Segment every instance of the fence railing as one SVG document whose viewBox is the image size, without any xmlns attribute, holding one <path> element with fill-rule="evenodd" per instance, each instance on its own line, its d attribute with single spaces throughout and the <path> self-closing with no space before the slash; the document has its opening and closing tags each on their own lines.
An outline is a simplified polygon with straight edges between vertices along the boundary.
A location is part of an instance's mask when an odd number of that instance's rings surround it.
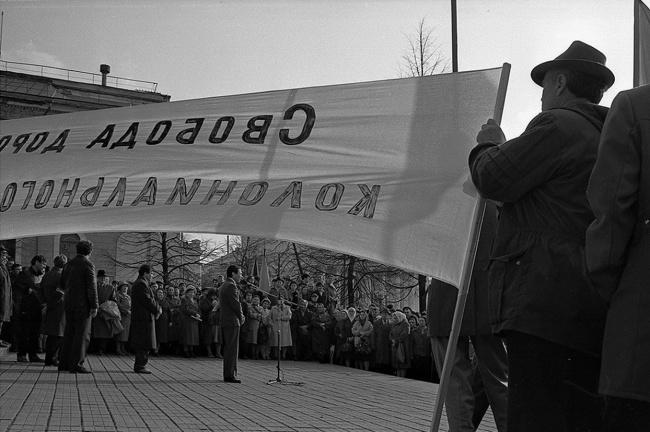
<svg viewBox="0 0 650 432">
<path fill-rule="evenodd" d="M 0 60 L 0 70 L 11 72 L 28 74 L 71 81 L 102 85 L 102 75 L 94 73 L 80 71 L 27 63 L 11 62 Z M 137 80 L 108 75 L 106 76 L 106 85 L 110 87 L 147 92 L 157 92 L 157 83 L 153 82 Z"/>
</svg>

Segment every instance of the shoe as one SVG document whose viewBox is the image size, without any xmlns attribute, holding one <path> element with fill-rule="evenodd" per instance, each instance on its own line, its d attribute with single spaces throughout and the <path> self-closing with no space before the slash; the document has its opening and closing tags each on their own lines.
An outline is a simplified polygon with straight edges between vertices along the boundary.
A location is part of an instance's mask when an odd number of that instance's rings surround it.
<svg viewBox="0 0 650 432">
<path fill-rule="evenodd" d="M 238 384 L 242 382 L 242 381 L 236 378 L 227 378 L 229 379 L 224 379 L 224 382 L 229 383 L 236 383 Z"/>
<path fill-rule="evenodd" d="M 0 348 L 5 348 L 10 346 L 10 344 L 2 340 L 0 340 Z"/>
<path fill-rule="evenodd" d="M 154 351 L 151 355 L 154 357 L 160 357 L 160 355 L 158 351 Z"/>
<path fill-rule="evenodd" d="M 143 374 L 150 374 L 152 373 L 151 370 L 150 370 L 146 368 L 142 368 L 138 369 L 134 369 L 135 374 L 136 373 Z"/>
<path fill-rule="evenodd" d="M 59 363 L 58 368 L 57 368 L 59 372 L 63 372 L 68 371 L 69 373 L 69 367 L 63 366 Z"/>
<path fill-rule="evenodd" d="M 29 358 L 29 362 L 40 363 L 44 362 L 45 361 L 36 355 L 34 356 L 30 356 Z"/>
<path fill-rule="evenodd" d="M 70 371 L 70 373 L 74 373 L 91 374 L 92 372 L 92 371 L 82 366 L 77 366 L 79 367 L 72 368 Z"/>
<path fill-rule="evenodd" d="M 104 356 L 104 352 L 103 350 L 99 350 L 97 353 L 97 356 Z"/>
<path fill-rule="evenodd" d="M 55 359 L 54 359 L 50 361 L 45 361 L 45 366 L 59 366 L 59 361 Z"/>
<path fill-rule="evenodd" d="M 192 358 L 192 356 L 188 353 L 187 352 L 183 354 L 183 357 L 186 358 Z"/>
<path fill-rule="evenodd" d="M 18 356 L 17 358 L 17 362 L 24 363 L 28 363 L 29 361 L 26 356 Z"/>
</svg>

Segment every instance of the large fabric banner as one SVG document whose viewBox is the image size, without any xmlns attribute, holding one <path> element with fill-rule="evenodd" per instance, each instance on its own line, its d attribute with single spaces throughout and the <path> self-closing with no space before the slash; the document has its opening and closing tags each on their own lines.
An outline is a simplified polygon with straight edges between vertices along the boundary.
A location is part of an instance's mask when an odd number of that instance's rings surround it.
<svg viewBox="0 0 650 432">
<path fill-rule="evenodd" d="M 50 234 L 108 231 L 175 231 L 235 234 L 281 239 L 338 251 L 435 277 L 457 286 L 468 245 L 470 226 L 478 197 L 468 175 L 467 157 L 482 123 L 493 114 L 501 68 L 481 71 L 210 98 L 13 120 L 0 122 L 0 239 Z"/>
<path fill-rule="evenodd" d="M 635 47 L 634 60 L 635 64 L 634 77 L 634 85 L 638 86 L 650 84 L 650 9 L 640 0 L 635 0 Z"/>
</svg>

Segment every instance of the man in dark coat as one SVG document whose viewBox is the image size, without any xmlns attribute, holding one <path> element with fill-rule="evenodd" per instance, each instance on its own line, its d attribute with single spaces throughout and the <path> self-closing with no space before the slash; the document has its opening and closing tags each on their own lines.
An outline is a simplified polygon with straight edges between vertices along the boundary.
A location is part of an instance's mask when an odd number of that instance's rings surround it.
<svg viewBox="0 0 650 432">
<path fill-rule="evenodd" d="M 4 322 L 10 322 L 12 314 L 12 306 L 13 298 L 11 285 L 11 281 L 8 268 L 6 267 L 9 260 L 7 248 L 0 244 L 0 334 Z M 0 340 L 0 348 L 4 348 L 9 346 L 9 344 L 2 340 Z"/>
<path fill-rule="evenodd" d="M 92 318 L 96 316 L 99 305 L 97 291 L 97 283 L 94 264 L 89 260 L 93 247 L 91 241 L 81 240 L 76 245 L 77 256 L 66 264 L 61 275 L 61 283 L 64 287 L 64 308 L 66 321 L 63 339 L 60 348 L 58 371 L 68 370 L 72 373 L 93 373 L 88 369 L 84 367 L 86 352 L 90 339 Z"/>
<path fill-rule="evenodd" d="M 41 301 L 39 296 L 40 290 L 40 283 L 43 276 L 46 263 L 46 258 L 41 255 L 37 255 L 32 258 L 30 267 L 26 268 L 17 276 L 12 285 L 14 301 L 15 301 L 15 311 L 17 318 L 16 323 L 18 326 L 18 351 L 17 362 L 42 362 L 43 360 L 37 356 L 39 345 L 39 335 L 42 318 L 42 312 Z"/>
<path fill-rule="evenodd" d="M 294 350 L 294 357 L 296 360 L 305 361 L 311 360 L 312 355 L 311 344 L 310 325 L 313 318 L 312 312 L 307 309 L 307 301 L 303 299 L 299 301 L 299 305 L 297 309 L 291 316 L 290 325 Z"/>
<path fill-rule="evenodd" d="M 587 231 L 586 246 L 587 266 L 592 284 L 609 305 L 603 347 L 599 392 L 608 397 L 605 418 L 612 431 L 647 431 L 650 426 L 650 191 L 650 84 L 619 93 L 614 100 L 603 129 L 597 160 L 590 180 L 587 195 L 596 218 Z"/>
<path fill-rule="evenodd" d="M 474 431 L 478 426 L 473 420 L 476 403 L 473 385 L 476 372 L 481 375 L 488 400 L 492 410 L 498 432 L 507 431 L 507 406 L 508 376 L 507 353 L 501 337 L 492 335 L 489 320 L 487 270 L 490 251 L 496 230 L 497 217 L 495 203 L 487 203 L 467 298 L 460 332 L 453 360 L 445 406 L 451 431 Z M 428 326 L 431 339 L 432 352 L 438 376 L 442 376 L 442 370 L 446 353 L 459 289 L 453 286 L 434 279 L 429 287 L 427 310 L 430 315 Z M 474 350 L 477 368 L 473 368 L 473 360 L 470 355 L 470 343 Z"/>
<path fill-rule="evenodd" d="M 237 377 L 237 362 L 239 347 L 239 335 L 240 327 L 244 324 L 245 319 L 239 298 L 237 286 L 241 277 L 239 268 L 235 265 L 230 265 L 227 269 L 227 280 L 219 289 L 220 314 L 219 325 L 222 331 L 224 348 L 223 373 L 224 382 L 235 383 L 242 383 Z"/>
<path fill-rule="evenodd" d="M 585 274 L 584 261 L 585 232 L 593 217 L 585 192 L 596 157 L 601 130 L 607 109 L 596 104 L 614 81 L 614 75 L 605 65 L 605 57 L 599 50 L 576 40 L 566 51 L 555 59 L 536 66 L 531 73 L 533 81 L 542 87 L 542 112 L 533 119 L 521 136 L 507 141 L 498 125 L 490 118 L 477 135 L 478 146 L 470 153 L 469 164 L 474 185 L 484 198 L 503 203 L 491 256 L 489 275 L 490 316 L 493 332 L 505 336 L 508 349 L 509 376 L 507 428 L 529 432 L 567 430 L 571 425 L 585 429 L 600 430 L 599 401 L 596 396 L 606 309 L 603 300 L 591 290 Z"/>
<path fill-rule="evenodd" d="M 41 283 L 41 287 L 43 294 L 43 299 L 46 309 L 43 332 L 47 336 L 46 343 L 45 366 L 58 366 L 58 354 L 65 327 L 65 319 L 63 303 L 63 298 L 64 292 L 60 282 L 63 268 L 67 262 L 67 258 L 64 254 L 54 258 L 54 267 L 49 270 L 43 277 Z"/>
<path fill-rule="evenodd" d="M 140 266 L 138 278 L 132 286 L 131 299 L 131 321 L 130 340 L 131 346 L 135 351 L 135 357 L 134 372 L 144 374 L 150 374 L 151 372 L 146 366 L 148 362 L 148 356 L 149 350 L 156 350 L 155 324 L 155 320 L 163 311 L 156 301 L 156 297 L 155 293 L 149 285 L 151 278 L 151 267 L 147 264 Z"/>
</svg>

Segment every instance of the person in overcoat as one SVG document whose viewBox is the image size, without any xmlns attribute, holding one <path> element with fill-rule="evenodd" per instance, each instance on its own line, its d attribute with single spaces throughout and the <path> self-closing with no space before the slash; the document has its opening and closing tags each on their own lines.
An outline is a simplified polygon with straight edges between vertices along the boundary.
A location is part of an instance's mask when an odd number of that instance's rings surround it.
<svg viewBox="0 0 650 432">
<path fill-rule="evenodd" d="M 215 341 L 215 334 L 217 330 L 217 324 L 210 320 L 210 315 L 215 305 L 218 305 L 218 295 L 215 288 L 209 288 L 199 302 L 199 307 L 201 315 L 201 341 L 205 348 L 208 358 L 213 358 L 215 357 L 213 353 L 212 346 Z"/>
<path fill-rule="evenodd" d="M 164 288 L 157 288 L 156 295 L 156 301 L 161 308 L 162 312 L 155 322 L 156 338 L 156 348 L 153 352 L 152 355 L 156 357 L 160 356 L 161 348 L 168 343 L 168 333 L 171 323 L 171 309 L 168 301 L 166 297 Z"/>
<path fill-rule="evenodd" d="M 222 330 L 224 350 L 223 357 L 223 376 L 224 382 L 231 383 L 242 383 L 238 377 L 237 362 L 239 351 L 239 334 L 240 328 L 245 322 L 245 318 L 239 298 L 237 286 L 241 278 L 241 273 L 239 267 L 235 265 L 230 265 L 226 270 L 227 279 L 219 288 L 219 300 L 220 306 L 219 325 Z"/>
<path fill-rule="evenodd" d="M 290 323 L 291 333 L 293 345 L 293 359 L 303 361 L 310 360 L 313 352 L 312 347 L 311 324 L 315 314 L 307 309 L 308 304 L 307 300 L 298 300 L 298 308 L 293 312 Z"/>
<path fill-rule="evenodd" d="M 110 326 L 107 321 L 109 319 L 101 311 L 93 318 L 92 325 L 92 331 L 93 345 L 97 350 L 97 355 L 102 356 L 106 351 L 108 340 L 112 338 L 114 334 Z M 108 278 L 104 270 L 99 270 L 97 277 L 97 289 L 99 305 L 101 306 L 105 301 L 116 301 L 116 293 L 112 284 L 108 283 Z"/>
<path fill-rule="evenodd" d="M 346 310 L 341 310 L 339 313 L 339 318 L 336 324 L 335 329 L 336 344 L 335 347 L 335 354 L 341 363 L 344 362 L 347 367 L 351 367 L 354 353 L 354 336 L 352 332 L 352 327 L 357 314 L 355 307 L 351 307 Z"/>
<path fill-rule="evenodd" d="M 391 315 L 387 308 L 383 308 L 380 313 L 381 318 L 377 319 L 373 324 L 373 331 L 371 335 L 371 346 L 375 360 L 374 364 L 378 371 L 382 373 L 389 373 L 391 369 L 391 354 L 390 331 L 392 326 L 390 321 Z"/>
<path fill-rule="evenodd" d="M 410 328 L 406 319 L 406 315 L 401 312 L 397 311 L 393 313 L 391 321 L 392 326 L 389 337 L 391 344 L 392 361 L 391 364 L 396 369 L 398 377 L 406 377 L 407 370 L 411 367 L 411 356 L 409 340 Z"/>
<path fill-rule="evenodd" d="M 276 305 L 271 308 L 270 316 L 272 325 L 271 344 L 272 349 L 276 356 L 280 356 L 284 361 L 288 348 L 292 346 L 292 341 L 290 325 L 290 321 L 292 316 L 292 312 L 290 308 L 285 302 L 285 298 L 282 294 L 278 294 L 278 301 Z M 278 346 L 281 349 L 278 351 Z M 278 330 L 280 334 L 278 337 Z"/>
<path fill-rule="evenodd" d="M 61 275 L 64 267 L 67 262 L 67 257 L 64 255 L 59 255 L 53 260 L 54 265 L 43 277 L 41 284 L 46 310 L 44 318 L 44 334 L 47 335 L 45 354 L 45 366 L 59 366 L 58 356 L 59 350 L 65 327 L 65 314 L 63 306 L 63 300 L 64 292 L 61 283 Z"/>
<path fill-rule="evenodd" d="M 7 249 L 0 243 L 0 335 L 1 333 L 4 322 L 11 322 L 13 297 L 12 294 L 11 280 L 8 268 L 6 267 L 9 260 Z M 0 340 L 0 348 L 4 348 L 9 346 L 9 344 L 2 340 Z"/>
<path fill-rule="evenodd" d="M 156 300 L 155 294 L 149 285 L 151 278 L 151 267 L 147 264 L 140 266 L 138 273 L 138 278 L 134 283 L 132 287 L 131 306 L 131 322 L 132 326 L 130 338 L 132 348 L 135 352 L 134 372 L 142 374 L 150 374 L 151 372 L 146 366 L 148 362 L 148 355 L 149 351 L 157 347 L 155 331 L 155 319 L 163 312 Z"/>
<path fill-rule="evenodd" d="M 17 361 L 22 362 L 42 362 L 43 360 L 38 357 L 37 353 L 39 349 L 39 335 L 42 319 L 42 308 L 40 294 L 41 290 L 40 286 L 46 263 L 46 258 L 41 255 L 35 255 L 31 261 L 31 265 L 23 270 L 12 283 L 13 294 L 15 301 L 18 306 L 16 312 L 18 331 L 18 354 Z"/>
<path fill-rule="evenodd" d="M 114 336 L 116 343 L 116 355 L 127 355 L 125 346 L 129 339 L 131 323 L 132 319 L 131 314 L 132 304 L 132 300 L 128 293 L 130 286 L 129 282 L 123 281 L 118 284 L 116 296 L 116 301 L 121 317 L 120 322 L 123 328 L 123 330 Z"/>
<path fill-rule="evenodd" d="M 90 341 L 92 319 L 97 313 L 99 305 L 97 291 L 97 283 L 94 264 L 89 259 L 92 253 L 93 247 L 92 242 L 85 240 L 81 240 L 76 245 L 77 256 L 67 263 L 62 272 L 61 279 L 65 291 L 64 302 L 65 317 L 66 323 L 59 353 L 59 371 L 69 371 L 73 373 L 93 373 L 84 366 L 87 348 Z"/>
<path fill-rule="evenodd" d="M 567 50 L 555 59 L 536 66 L 531 72 L 532 80 L 542 88 L 542 112 L 535 117 L 520 136 L 507 140 L 498 124 L 490 118 L 477 133 L 477 145 L 469 154 L 469 164 L 472 181 L 482 198 L 502 203 L 488 271 L 488 289 L 492 332 L 506 338 L 508 361 L 508 390 L 507 429 L 540 432 L 565 430 L 575 424 L 582 428 L 596 430 L 602 429 L 601 410 L 597 389 L 607 304 L 589 286 L 585 265 L 585 233 L 594 217 L 585 193 L 596 158 L 600 136 L 607 109 L 597 104 L 614 81 L 614 75 L 605 65 L 605 55 L 593 47 L 575 40 Z"/>
<path fill-rule="evenodd" d="M 353 325 L 352 330 L 354 337 L 354 345 L 355 349 L 354 358 L 356 367 L 368 371 L 370 366 L 371 342 L 371 337 L 373 329 L 373 325 L 368 318 L 368 311 L 361 309 L 358 314 L 358 318 Z"/>
<path fill-rule="evenodd" d="M 177 353 L 180 335 L 180 305 L 181 301 L 179 296 L 178 289 L 170 285 L 167 288 L 167 295 L 166 299 L 170 309 L 170 319 L 167 337 L 170 348 L 170 353 Z"/>
<path fill-rule="evenodd" d="M 199 345 L 199 323 L 201 320 L 201 316 L 197 300 L 195 299 L 196 289 L 193 285 L 188 285 L 182 298 L 179 311 L 180 315 L 180 326 L 179 341 L 183 348 L 184 358 L 195 358 L 194 347 Z"/>
<path fill-rule="evenodd" d="M 323 304 L 319 304 L 314 314 L 310 313 L 306 311 L 311 320 L 308 327 L 308 334 L 310 338 L 311 352 L 315 359 L 322 363 L 327 363 L 329 360 L 329 354 L 332 341 L 332 332 L 333 326 L 332 321 Z M 306 301 L 301 299 L 301 308 L 306 308 Z"/>
<path fill-rule="evenodd" d="M 613 102 L 603 129 L 596 163 L 590 179 L 587 195 L 596 219 L 587 230 L 586 245 L 587 268 L 591 284 L 608 304 L 607 320 L 605 329 L 599 387 L 599 393 L 607 396 L 605 419 L 610 431 L 647 431 L 650 427 L 650 125 L 650 84 L 619 93 Z"/>
<path fill-rule="evenodd" d="M 248 326 L 248 330 L 245 341 L 247 345 L 247 350 L 255 361 L 259 358 L 258 353 L 259 352 L 258 345 L 258 335 L 260 326 L 262 319 L 262 307 L 260 304 L 260 297 L 256 293 L 252 298 L 251 304 L 249 304 L 246 319 Z"/>
</svg>

